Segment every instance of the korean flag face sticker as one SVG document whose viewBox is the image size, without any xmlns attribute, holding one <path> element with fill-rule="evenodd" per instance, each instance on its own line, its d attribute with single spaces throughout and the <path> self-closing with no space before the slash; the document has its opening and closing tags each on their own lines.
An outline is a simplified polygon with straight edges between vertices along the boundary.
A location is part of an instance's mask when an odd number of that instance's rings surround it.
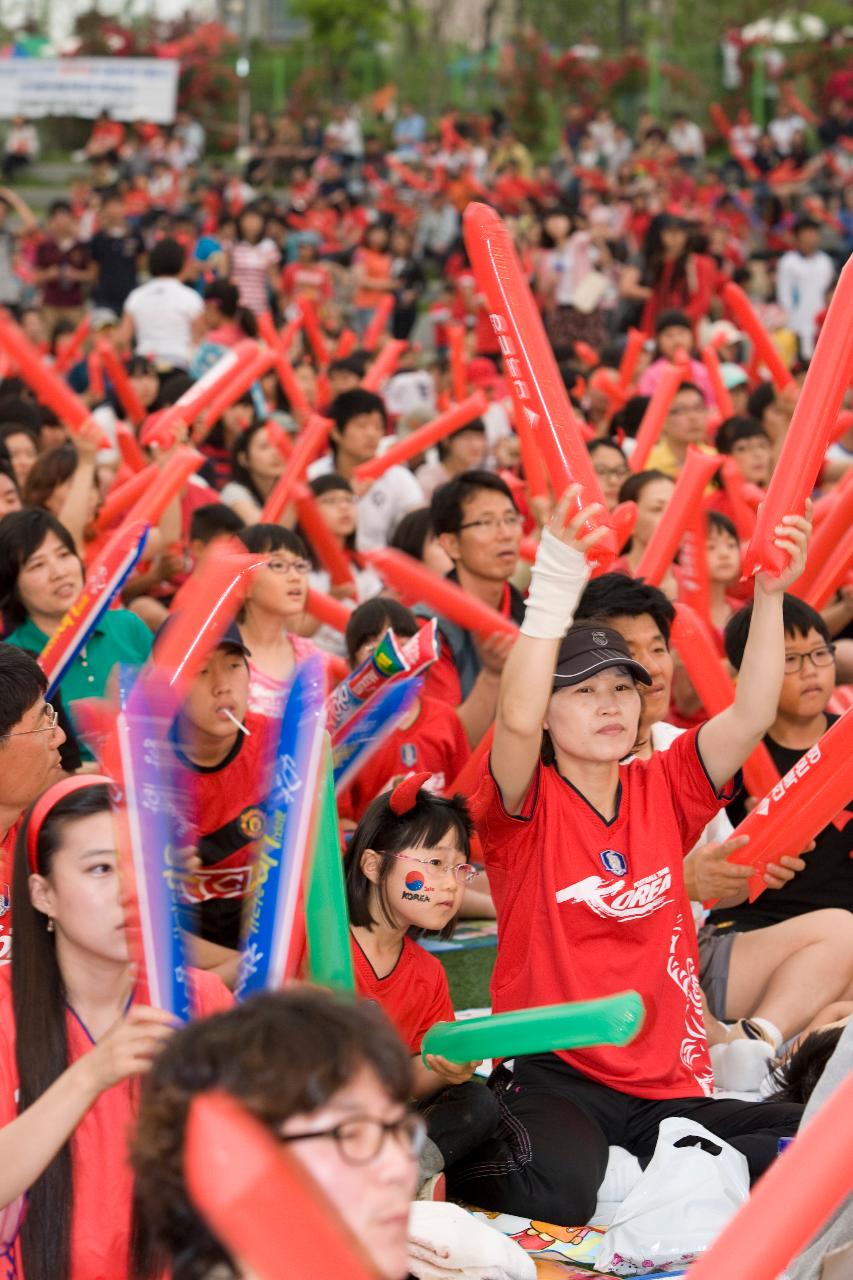
<svg viewBox="0 0 853 1280">
<path fill-rule="evenodd" d="M 416 871 L 408 872 L 405 878 L 405 887 L 408 892 L 419 892 L 423 887 L 424 883 L 424 879 L 422 874 Z"/>
<path fill-rule="evenodd" d="M 627 859 L 619 852 L 611 849 L 607 849 L 600 852 L 599 856 L 605 871 L 612 875 L 621 877 L 626 875 L 627 871 Z"/>
</svg>

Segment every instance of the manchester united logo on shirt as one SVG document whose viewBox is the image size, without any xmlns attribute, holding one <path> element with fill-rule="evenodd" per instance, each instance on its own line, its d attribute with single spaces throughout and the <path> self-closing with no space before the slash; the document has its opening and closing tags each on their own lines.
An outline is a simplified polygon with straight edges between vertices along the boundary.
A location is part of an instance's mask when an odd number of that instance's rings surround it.
<svg viewBox="0 0 853 1280">
<path fill-rule="evenodd" d="M 239 822 L 240 830 L 247 840 L 255 840 L 263 834 L 264 828 L 264 818 L 262 810 L 258 808 L 249 808 L 240 815 Z"/>
<path fill-rule="evenodd" d="M 612 849 L 606 849 L 599 852 L 599 857 L 605 870 L 612 875 L 619 876 L 624 876 L 627 872 L 627 859 L 619 852 Z"/>
<path fill-rule="evenodd" d="M 415 744 L 411 743 L 404 743 L 401 747 L 400 752 L 402 763 L 408 768 L 413 767 L 417 761 L 417 748 Z"/>
</svg>

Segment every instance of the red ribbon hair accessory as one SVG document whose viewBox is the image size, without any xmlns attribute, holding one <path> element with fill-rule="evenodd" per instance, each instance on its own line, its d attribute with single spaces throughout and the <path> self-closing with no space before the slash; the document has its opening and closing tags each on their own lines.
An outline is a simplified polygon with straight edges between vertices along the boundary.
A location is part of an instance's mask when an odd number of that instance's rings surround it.
<svg viewBox="0 0 853 1280">
<path fill-rule="evenodd" d="M 423 785 L 433 777 L 433 773 L 426 771 L 412 774 L 401 781 L 392 791 L 389 800 L 389 807 L 394 814 L 401 816 L 413 809 L 417 802 L 418 794 Z"/>
</svg>

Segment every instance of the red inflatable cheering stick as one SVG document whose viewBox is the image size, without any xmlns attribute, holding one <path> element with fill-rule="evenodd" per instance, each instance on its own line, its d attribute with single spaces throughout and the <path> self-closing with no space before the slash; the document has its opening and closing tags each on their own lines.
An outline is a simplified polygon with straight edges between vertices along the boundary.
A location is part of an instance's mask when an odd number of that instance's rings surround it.
<svg viewBox="0 0 853 1280">
<path fill-rule="evenodd" d="M 789 564 L 789 553 L 774 546 L 775 529 L 785 515 L 804 513 L 806 501 L 817 480 L 828 444 L 853 368 L 853 261 L 851 257 L 842 270 L 815 348 L 765 500 L 758 514 L 755 532 L 744 557 L 742 574 L 748 576 L 764 571 L 778 577 Z"/>
<path fill-rule="evenodd" d="M 735 693 L 733 684 L 723 667 L 708 625 L 692 608 L 680 602 L 675 605 L 676 612 L 671 637 L 689 677 L 708 715 L 713 716 L 724 710 L 733 702 Z M 749 793 L 754 796 L 763 795 L 778 783 L 778 773 L 765 745 L 761 742 L 743 766 L 744 776 Z"/>
<path fill-rule="evenodd" d="M 596 502 L 603 508 L 588 523 L 587 531 L 604 526 L 609 534 L 586 554 L 591 564 L 602 566 L 611 565 L 617 554 L 615 534 L 603 500 L 602 492 L 577 420 L 508 230 L 492 208 L 474 201 L 467 206 L 463 216 L 464 239 L 478 286 L 486 298 L 492 326 L 500 345 L 506 375 L 519 413 L 526 415 L 545 460 L 556 499 L 573 483 L 581 484 L 576 511 Z"/>
<path fill-rule="evenodd" d="M 630 469 L 636 473 L 645 469 L 648 457 L 659 438 L 672 401 L 682 382 L 684 372 L 682 367 L 672 363 L 662 374 L 648 403 L 637 433 L 634 449 L 629 458 Z"/>
<path fill-rule="evenodd" d="M 755 868 L 756 872 L 749 882 L 749 901 L 754 901 L 767 887 L 762 875 L 769 861 L 777 862 L 785 855 L 798 856 L 812 839 L 847 808 L 853 797 L 850 762 L 853 751 L 853 714 L 848 712 L 832 725 L 826 732 L 766 794 L 735 830 L 734 836 L 749 836 L 749 843 L 729 856 L 730 861 Z"/>
<path fill-rule="evenodd" d="M 722 299 L 738 327 L 750 337 L 758 360 L 766 366 L 777 389 L 783 392 L 792 382 L 792 377 L 781 356 L 758 317 L 748 297 L 737 284 L 730 282 L 722 288 Z"/>
<path fill-rule="evenodd" d="M 73 434 L 77 434 L 90 415 L 90 410 L 53 367 L 47 364 L 37 349 L 7 312 L 0 310 L 0 347 L 17 363 L 21 378 L 29 385 L 38 400 L 53 412 L 62 424 Z"/>
<path fill-rule="evenodd" d="M 701 497 L 713 474 L 718 470 L 720 463 L 719 456 L 706 454 L 691 446 L 687 451 L 685 463 L 677 482 L 672 498 L 645 550 L 637 567 L 636 576 L 655 586 L 659 586 L 672 562 L 685 531 L 701 502 Z"/>
<path fill-rule="evenodd" d="M 487 638 L 498 633 L 518 636 L 518 626 L 499 612 L 468 594 L 452 582 L 425 568 L 422 564 L 406 554 L 390 547 L 363 552 L 364 558 L 372 565 L 387 584 L 403 592 L 406 596 L 420 598 L 450 620 Z"/>
<path fill-rule="evenodd" d="M 355 468 L 354 475 L 359 480 L 376 479 L 393 465 L 404 462 L 425 450 L 487 411 L 488 402 L 483 392 L 478 390 L 429 422 L 413 431 L 381 454 Z"/>
<path fill-rule="evenodd" d="M 335 1210 L 306 1169 L 276 1135 L 268 1131 L 228 1094 L 220 1092 L 198 1095 L 191 1104 L 187 1122 L 184 1157 L 186 1183 L 191 1198 L 202 1217 L 243 1273 L 250 1271 L 258 1280 L 327 1280 L 331 1276 L 345 1276 L 350 1280 L 377 1280 L 376 1272 L 363 1261 L 357 1245 L 344 1227 Z"/>
<path fill-rule="evenodd" d="M 823 579 L 827 571 L 833 578 L 837 572 L 839 583 L 845 578 L 846 565 L 843 560 L 846 553 L 845 539 L 853 523 L 853 469 L 848 469 L 833 495 L 834 500 L 812 539 L 805 568 L 802 575 L 793 586 L 792 592 L 802 599 L 811 602 L 814 584 Z"/>
</svg>

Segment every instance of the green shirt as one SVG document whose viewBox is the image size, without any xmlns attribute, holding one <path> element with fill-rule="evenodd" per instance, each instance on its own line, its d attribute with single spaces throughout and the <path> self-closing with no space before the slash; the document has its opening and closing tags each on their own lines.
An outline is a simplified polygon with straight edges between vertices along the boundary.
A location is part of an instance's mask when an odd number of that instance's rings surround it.
<svg viewBox="0 0 853 1280">
<path fill-rule="evenodd" d="M 109 675 L 117 662 L 139 667 L 143 665 L 151 652 L 153 637 L 148 627 L 133 613 L 124 609 L 114 609 L 105 613 L 84 647 L 64 675 L 59 685 L 63 700 L 73 717 L 73 703 L 85 698 L 104 696 Z M 29 618 L 6 637 L 6 642 L 40 653 L 50 638 Z M 84 757 L 91 759 L 91 754 L 83 751 Z"/>
</svg>

